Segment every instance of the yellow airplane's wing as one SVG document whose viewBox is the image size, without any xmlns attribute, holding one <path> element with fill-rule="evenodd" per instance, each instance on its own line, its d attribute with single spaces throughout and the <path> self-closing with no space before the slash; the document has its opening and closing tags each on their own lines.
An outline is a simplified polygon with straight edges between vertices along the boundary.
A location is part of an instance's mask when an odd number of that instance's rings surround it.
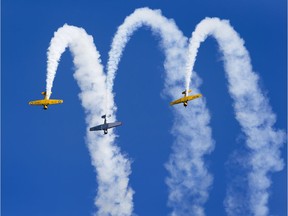
<svg viewBox="0 0 288 216">
<path fill-rule="evenodd" d="M 63 100 L 54 99 L 45 100 L 49 103 L 47 103 L 48 105 L 57 104 L 62 104 L 63 102 Z"/>
<path fill-rule="evenodd" d="M 184 103 L 188 101 L 193 100 L 197 98 L 202 97 L 202 94 L 198 94 L 194 95 L 183 97 L 174 101 L 171 102 L 170 105 L 176 105 L 174 104 Z"/>
<path fill-rule="evenodd" d="M 192 95 L 185 97 L 185 100 L 188 101 L 196 99 L 202 97 L 202 94 L 195 94 L 197 95 Z"/>
<path fill-rule="evenodd" d="M 186 97 L 182 97 L 184 98 L 181 98 L 171 102 L 170 105 L 173 105 L 185 102 L 186 100 L 183 99 Z"/>
<path fill-rule="evenodd" d="M 29 105 L 43 105 L 45 102 L 45 100 L 36 100 L 35 101 L 31 101 L 30 100 Z"/>
<path fill-rule="evenodd" d="M 63 100 L 51 99 L 47 100 L 43 99 L 44 100 L 40 100 L 30 101 L 29 104 L 32 105 L 46 105 L 59 104 L 63 103 Z"/>
</svg>

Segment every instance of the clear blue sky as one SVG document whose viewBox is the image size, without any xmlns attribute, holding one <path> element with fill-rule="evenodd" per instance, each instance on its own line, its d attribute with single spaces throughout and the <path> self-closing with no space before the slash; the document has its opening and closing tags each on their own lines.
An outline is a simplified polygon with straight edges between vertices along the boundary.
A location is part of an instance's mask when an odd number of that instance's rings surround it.
<svg viewBox="0 0 288 216">
<path fill-rule="evenodd" d="M 62 56 L 53 88 L 53 97 L 64 99 L 64 104 L 52 107 L 47 112 L 38 107 L 30 107 L 27 101 L 41 97 L 40 92 L 45 90 L 47 49 L 54 32 L 65 23 L 83 28 L 94 37 L 95 44 L 101 55 L 102 63 L 106 65 L 111 42 L 118 26 L 137 8 L 146 7 L 153 9 L 161 9 L 164 16 L 174 19 L 177 25 L 186 37 L 190 37 L 196 25 L 207 16 L 230 20 L 231 24 L 244 40 L 251 57 L 253 68 L 260 76 L 260 85 L 269 99 L 272 108 L 277 117 L 276 128 L 287 130 L 287 1 L 253 0 L 234 1 L 228 0 L 211 1 L 205 0 L 154 1 L 126 0 L 93 0 L 71 1 L 63 0 L 37 1 L 3 0 L 1 10 L 1 48 L 1 195 L 2 216 L 69 216 L 90 215 L 96 211 L 94 204 L 97 187 L 96 176 L 85 141 L 85 116 L 78 97 L 79 89 L 72 75 L 74 70 L 71 55 L 68 51 Z M 163 165 L 168 161 L 173 138 L 170 132 L 173 120 L 169 101 L 161 98 L 160 94 L 163 88 L 163 67 L 164 55 L 158 44 L 159 40 L 146 28 L 141 28 L 133 37 L 126 47 L 115 82 L 116 102 L 118 107 L 117 118 L 125 123 L 118 130 L 120 148 L 133 160 L 130 184 L 135 192 L 134 199 L 135 213 L 140 216 L 156 216 L 167 215 L 172 210 L 167 207 L 168 190 L 164 180 L 169 175 Z M 244 143 L 238 122 L 234 118 L 234 112 L 231 99 L 227 91 L 227 83 L 220 54 L 215 40 L 209 38 L 200 48 L 195 68 L 204 83 L 200 88 L 207 102 L 211 115 L 211 125 L 216 146 L 212 154 L 208 156 L 209 170 L 214 175 L 214 184 L 210 191 L 210 197 L 205 206 L 206 215 L 225 215 L 223 204 L 229 179 L 228 159 L 235 149 L 241 149 Z M 271 215 L 283 216 L 287 214 L 287 167 L 282 171 L 272 175 L 273 182 L 269 204 Z M 287 163 L 287 147 L 282 148 L 282 156 Z"/>
</svg>

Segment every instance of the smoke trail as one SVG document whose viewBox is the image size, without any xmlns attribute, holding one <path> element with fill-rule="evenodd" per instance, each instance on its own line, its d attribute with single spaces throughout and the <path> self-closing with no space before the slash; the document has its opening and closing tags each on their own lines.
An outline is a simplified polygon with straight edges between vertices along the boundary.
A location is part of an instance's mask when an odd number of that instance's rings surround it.
<svg viewBox="0 0 288 216">
<path fill-rule="evenodd" d="M 208 197 L 208 189 L 212 182 L 212 177 L 208 172 L 204 164 L 203 156 L 212 151 L 214 145 L 211 136 L 211 129 L 207 126 L 209 122 L 209 113 L 205 108 L 205 104 L 202 100 L 198 100 L 192 109 L 183 110 L 183 107 L 175 107 L 174 113 L 175 117 L 175 122 L 173 126 L 172 132 L 176 139 L 172 147 L 173 151 L 166 166 L 171 176 L 166 181 L 169 188 L 169 204 L 173 209 L 172 215 L 194 215 L 199 216 L 204 214 L 203 205 L 206 201 Z M 117 32 L 114 37 L 109 54 L 107 81 L 108 91 L 112 92 L 114 78 L 124 49 L 132 34 L 139 28 L 145 25 L 151 28 L 154 34 L 155 33 L 161 36 L 161 45 L 164 51 L 166 59 L 164 65 L 166 72 L 164 92 L 173 99 L 178 98 L 184 87 L 183 81 L 185 77 L 185 65 L 187 46 L 187 40 L 178 29 L 173 20 L 169 20 L 162 16 L 160 10 L 152 10 L 148 8 L 142 8 L 137 10 L 125 19 L 124 23 L 119 27 Z M 193 88 L 197 93 L 198 81 Z"/>
<path fill-rule="evenodd" d="M 134 32 L 143 26 L 147 26 L 151 28 L 154 33 L 161 36 L 161 45 L 164 49 L 166 58 L 164 65 L 167 73 L 168 79 L 166 79 L 166 85 L 174 85 L 175 82 L 182 82 L 184 75 L 180 70 L 185 62 L 185 52 L 187 44 L 187 39 L 183 35 L 176 25 L 173 20 L 168 20 L 167 18 L 163 17 L 160 10 L 152 10 L 148 8 L 141 8 L 135 10 L 132 14 L 127 17 L 122 25 L 118 27 L 118 29 L 113 39 L 109 53 L 109 59 L 107 65 L 107 85 L 109 90 L 112 90 L 116 72 L 118 65 L 123 53 L 124 48 Z"/>
<path fill-rule="evenodd" d="M 73 61 L 76 68 L 74 76 L 81 90 L 79 96 L 85 110 L 87 127 L 96 125 L 102 123 L 100 116 L 105 113 L 105 94 L 106 88 L 105 81 L 106 81 L 102 66 L 100 62 L 100 56 L 94 45 L 92 37 L 88 35 L 83 29 L 67 25 L 58 29 L 51 41 L 48 51 L 47 82 L 46 90 L 49 94 L 52 88 L 53 82 L 61 55 L 68 46 L 73 56 Z M 127 216 L 132 214 L 133 209 L 132 200 L 133 192 L 128 183 L 128 177 L 130 173 L 130 162 L 120 153 L 120 149 L 114 144 L 115 140 L 115 135 L 112 130 L 105 136 L 98 133 L 92 133 L 87 130 L 87 142 L 93 165 L 96 169 L 98 186 L 98 193 L 94 203 L 98 209 L 96 215 L 105 216 L 115 215 L 116 216 Z"/>
<path fill-rule="evenodd" d="M 176 139 L 172 147 L 173 151 L 166 166 L 171 176 L 167 179 L 167 183 L 170 189 L 169 200 L 169 204 L 173 209 L 172 216 L 183 216 L 187 215 L 204 216 L 205 214 L 203 206 L 208 199 L 210 187 L 213 181 L 213 176 L 209 173 L 205 164 L 204 156 L 211 153 L 214 148 L 214 142 L 211 137 L 212 137 L 211 128 L 208 126 L 210 121 L 210 116 L 204 100 L 200 99 L 193 101 L 193 107 L 189 106 L 184 110 L 182 106 L 175 107 L 175 121 L 173 127 L 172 132 Z M 200 80 L 195 73 L 191 87 L 197 91 L 200 84 Z M 180 92 L 181 88 L 176 91 Z"/>
<path fill-rule="evenodd" d="M 235 115 L 247 137 L 246 146 L 250 149 L 250 153 L 246 161 L 250 167 L 250 171 L 248 174 L 249 194 L 249 210 L 253 215 L 260 216 L 268 215 L 269 210 L 267 205 L 269 196 L 268 189 L 271 184 L 269 174 L 283 169 L 283 161 L 280 155 L 280 149 L 285 139 L 284 131 L 279 131 L 273 128 L 276 118 L 269 105 L 268 101 L 261 91 L 258 85 L 258 75 L 253 72 L 248 51 L 244 48 L 244 42 L 230 25 L 228 21 L 222 21 L 217 18 L 206 18 L 198 24 L 190 39 L 187 69 L 187 84 L 186 88 L 189 88 L 189 81 L 191 78 L 194 64 L 200 44 L 210 35 L 214 37 L 217 41 L 224 58 L 224 66 L 227 74 L 229 85 L 229 92 L 234 101 Z M 239 207 L 234 193 L 229 192 L 225 202 L 226 210 L 229 215 L 238 215 Z"/>
</svg>

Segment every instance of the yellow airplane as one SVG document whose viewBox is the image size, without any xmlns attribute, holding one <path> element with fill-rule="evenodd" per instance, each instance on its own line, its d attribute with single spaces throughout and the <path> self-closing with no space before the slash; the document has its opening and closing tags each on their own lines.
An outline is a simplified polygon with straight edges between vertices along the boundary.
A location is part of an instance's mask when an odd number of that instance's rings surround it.
<svg viewBox="0 0 288 216">
<path fill-rule="evenodd" d="M 53 99 L 48 99 L 48 97 L 46 93 L 47 92 L 43 92 L 40 94 L 44 95 L 44 99 L 43 100 L 39 100 L 31 101 L 30 100 L 29 105 L 38 105 L 43 106 L 43 109 L 46 110 L 48 109 L 48 105 L 58 104 L 62 104 L 63 102 L 63 100 Z M 52 92 L 51 93 L 52 95 Z"/>
<path fill-rule="evenodd" d="M 187 90 L 183 91 L 182 94 L 185 95 L 181 98 L 171 102 L 170 105 L 174 105 L 176 104 L 183 103 L 183 104 L 185 108 L 188 104 L 188 101 L 196 99 L 203 96 L 201 95 L 203 94 L 197 94 L 188 96 L 188 93 L 193 92 L 191 91 L 193 90 L 188 90 L 188 92 L 187 91 Z"/>
</svg>

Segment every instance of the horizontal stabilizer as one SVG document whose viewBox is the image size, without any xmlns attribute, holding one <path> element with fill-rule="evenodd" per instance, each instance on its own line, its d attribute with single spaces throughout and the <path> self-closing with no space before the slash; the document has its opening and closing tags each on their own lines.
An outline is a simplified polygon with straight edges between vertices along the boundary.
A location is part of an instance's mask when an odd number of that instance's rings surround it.
<svg viewBox="0 0 288 216">
<path fill-rule="evenodd" d="M 187 95 L 187 94 L 192 92 L 192 90 L 190 88 L 187 93 L 187 90 L 183 91 L 182 94 Z"/>
</svg>

